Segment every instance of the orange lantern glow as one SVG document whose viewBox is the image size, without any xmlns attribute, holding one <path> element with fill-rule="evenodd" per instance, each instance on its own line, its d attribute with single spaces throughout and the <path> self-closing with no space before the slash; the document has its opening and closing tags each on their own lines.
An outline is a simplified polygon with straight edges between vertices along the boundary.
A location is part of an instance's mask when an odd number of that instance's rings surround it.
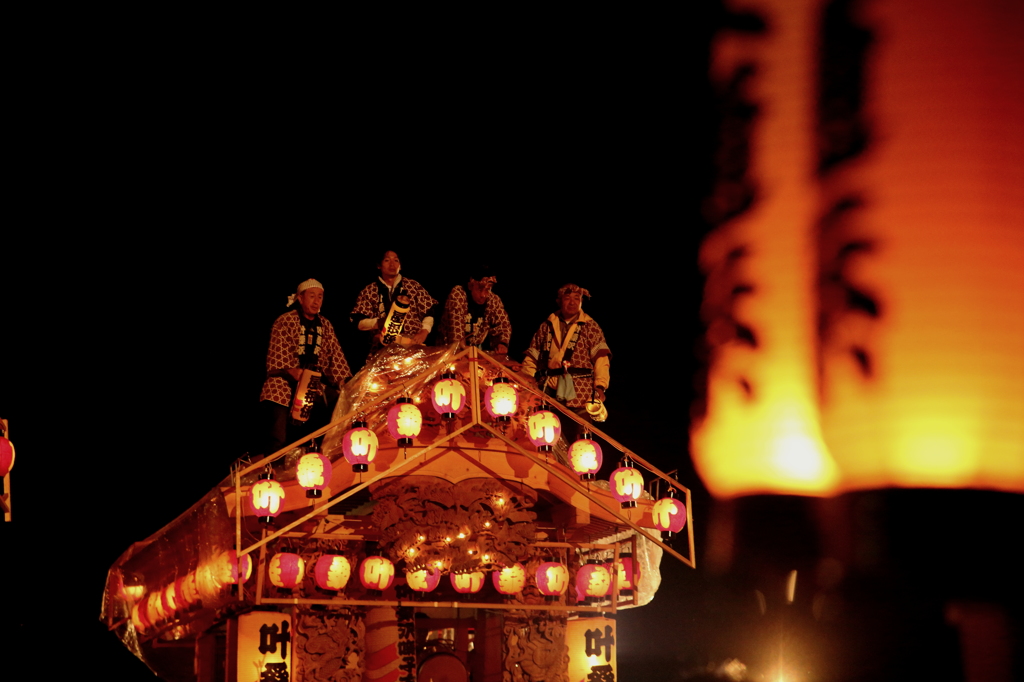
<svg viewBox="0 0 1024 682">
<path fill-rule="evenodd" d="M 569 581 L 569 572 L 567 568 L 559 562 L 549 561 L 540 564 L 536 571 L 536 581 L 539 591 L 543 594 L 550 597 L 557 596 L 565 593 L 568 587 Z"/>
<path fill-rule="evenodd" d="M 454 573 L 450 574 L 450 580 L 452 585 L 456 592 L 463 594 L 477 593 L 481 590 L 484 583 L 485 577 L 484 572 L 478 572 L 460 573 Z"/>
<path fill-rule="evenodd" d="M 504 567 L 499 570 L 492 572 L 492 581 L 495 588 L 500 594 L 507 595 L 520 593 L 524 589 L 526 582 L 526 575 L 525 568 L 522 564 L 517 562 L 511 566 Z"/>
<path fill-rule="evenodd" d="M 144 619 L 153 625 L 160 623 L 166 620 L 170 615 L 167 610 L 163 601 L 162 591 L 160 590 L 154 592 L 150 592 L 146 598 L 144 604 Z"/>
<path fill-rule="evenodd" d="M 182 609 L 196 604 L 200 601 L 200 597 L 196 580 L 195 572 L 189 572 L 184 576 L 175 581 L 175 589 L 177 602 Z"/>
<path fill-rule="evenodd" d="M 441 573 L 440 569 L 425 568 L 414 571 L 406 572 L 407 585 L 413 590 L 419 592 L 431 592 L 439 585 L 441 577 Z"/>
<path fill-rule="evenodd" d="M 574 442 L 569 449 L 568 458 L 572 470 L 579 475 L 581 480 L 593 480 L 603 463 L 603 454 L 600 444 L 589 438 L 589 434 L 584 434 L 583 438 Z"/>
<path fill-rule="evenodd" d="M 419 409 L 409 397 L 400 397 L 388 412 L 388 429 L 390 434 L 397 442 L 398 446 L 405 447 L 413 445 L 414 438 L 419 435 L 422 425 L 422 415 Z"/>
<path fill-rule="evenodd" d="M 222 584 L 244 584 L 252 574 L 252 563 L 250 555 L 244 555 L 238 561 L 236 549 L 222 551 L 217 560 L 215 570 L 215 578 Z"/>
<path fill-rule="evenodd" d="M 613 585 L 617 585 L 620 595 L 627 596 L 631 595 L 636 586 L 636 583 L 639 578 L 639 572 L 631 554 L 625 553 L 619 555 L 619 561 L 617 565 L 613 567 L 611 562 L 605 565 L 612 577 Z"/>
<path fill-rule="evenodd" d="M 557 441 L 561 433 L 561 426 L 558 417 L 551 411 L 538 409 L 528 418 L 528 436 L 532 444 L 541 452 L 551 452 L 553 444 Z"/>
<path fill-rule="evenodd" d="M 152 624 L 149 620 L 146 610 L 145 602 L 141 601 L 132 606 L 131 613 L 131 620 L 135 629 L 140 632 L 144 632 L 152 627 Z"/>
<path fill-rule="evenodd" d="M 687 511 L 685 505 L 680 501 L 674 498 L 674 489 L 670 488 L 668 497 L 661 498 L 652 506 L 652 516 L 656 528 L 664 533 L 669 537 L 674 533 L 680 532 L 685 526 L 687 519 Z"/>
<path fill-rule="evenodd" d="M 508 422 L 518 409 L 518 395 L 514 386 L 507 377 L 501 376 L 495 378 L 492 384 L 485 392 L 484 402 L 486 410 L 490 416 L 500 422 Z"/>
<path fill-rule="evenodd" d="M 306 492 L 306 497 L 314 499 L 322 497 L 322 491 L 328 487 L 334 469 L 329 459 L 320 452 L 309 452 L 299 459 L 296 470 L 296 478 L 299 484 Z"/>
<path fill-rule="evenodd" d="M 634 508 L 643 491 L 644 483 L 643 478 L 637 469 L 633 467 L 631 461 L 626 460 L 621 467 L 612 472 L 610 479 L 610 487 L 613 497 L 620 502 L 622 508 Z"/>
<path fill-rule="evenodd" d="M 137 575 L 133 574 L 126 575 L 118 572 L 117 579 L 117 588 L 118 596 L 123 600 L 132 603 L 137 602 L 145 593 L 145 586 L 142 585 Z"/>
<path fill-rule="evenodd" d="M 595 602 L 604 598 L 610 590 L 612 577 L 609 569 L 597 560 L 590 560 L 577 571 L 576 580 L 577 602 Z"/>
<path fill-rule="evenodd" d="M 274 480 L 272 472 L 267 472 L 260 475 L 260 479 L 251 487 L 249 496 L 251 509 L 254 514 L 259 517 L 259 522 L 268 523 L 281 512 L 283 502 L 285 498 L 285 492 L 281 484 Z"/>
<path fill-rule="evenodd" d="M 465 403 L 466 397 L 466 390 L 464 386 L 456 377 L 455 373 L 443 373 L 439 381 L 435 383 L 431 395 L 434 408 L 445 420 L 455 419 Z"/>
<path fill-rule="evenodd" d="M 345 588 L 351 576 L 351 563 L 345 556 L 326 554 L 318 558 L 314 566 L 314 578 L 317 585 L 320 589 L 337 591 Z"/>
<path fill-rule="evenodd" d="M 375 459 L 378 448 L 378 437 L 367 425 L 365 421 L 355 420 L 351 429 L 344 434 L 342 446 L 345 458 L 351 464 L 354 472 L 364 472 L 368 470 L 368 464 Z"/>
<path fill-rule="evenodd" d="M 6 476 L 10 471 L 13 466 L 15 458 L 15 450 L 13 444 L 10 440 L 5 437 L 0 437 L 0 477 Z"/>
<path fill-rule="evenodd" d="M 387 558 L 380 556 L 370 556 L 363 561 L 360 567 L 360 581 L 364 588 L 382 591 L 387 589 L 393 584 L 395 577 L 395 571 L 393 563 Z"/>
<path fill-rule="evenodd" d="M 272 557 L 268 569 L 268 578 L 274 586 L 286 589 L 294 589 L 300 585 L 304 577 L 305 567 L 304 561 L 298 554 L 290 553 L 277 553 Z"/>
<path fill-rule="evenodd" d="M 161 603 L 164 611 L 170 618 L 174 613 L 180 609 L 177 601 L 175 589 L 175 583 L 172 582 L 165 586 L 160 592 Z"/>
</svg>

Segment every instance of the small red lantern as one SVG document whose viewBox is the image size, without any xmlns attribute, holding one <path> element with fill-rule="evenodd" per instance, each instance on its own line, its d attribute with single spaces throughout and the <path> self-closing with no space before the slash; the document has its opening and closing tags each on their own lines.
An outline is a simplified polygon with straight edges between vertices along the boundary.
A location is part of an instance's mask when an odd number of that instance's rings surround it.
<svg viewBox="0 0 1024 682">
<path fill-rule="evenodd" d="M 270 523 L 272 518 L 280 513 L 285 496 L 284 488 L 278 482 L 273 479 L 273 474 L 269 471 L 260 475 L 259 480 L 250 488 L 250 506 L 253 513 L 259 517 L 259 521 L 263 523 Z"/>
<path fill-rule="evenodd" d="M 10 471 L 13 466 L 15 458 L 15 449 L 12 442 L 5 437 L 0 437 L 0 477 L 6 476 Z"/>
<path fill-rule="evenodd" d="M 656 528 L 671 537 L 672 533 L 679 533 L 684 527 L 687 520 L 687 511 L 685 505 L 680 501 L 674 498 L 674 489 L 670 489 L 669 496 L 658 500 L 652 507 L 652 516 Z"/>
<path fill-rule="evenodd" d="M 461 594 L 468 594 L 480 592 L 484 583 L 485 577 L 484 573 L 478 571 L 467 573 L 454 573 L 450 574 L 450 580 L 455 591 Z"/>
<path fill-rule="evenodd" d="M 621 508 L 634 508 L 643 491 L 644 482 L 642 476 L 629 460 L 626 460 L 621 467 L 612 472 L 610 479 L 610 486 L 612 494 L 621 504 Z"/>
<path fill-rule="evenodd" d="M 536 574 L 537 587 L 542 594 L 549 596 L 557 596 L 565 593 L 569 583 L 569 571 L 565 566 L 558 562 L 551 561 L 542 563 L 537 569 Z"/>
<path fill-rule="evenodd" d="M 504 567 L 499 570 L 492 572 L 492 581 L 495 588 L 500 594 L 509 595 L 520 593 L 524 589 L 526 581 L 526 575 L 524 566 L 518 562 L 510 566 Z"/>
<path fill-rule="evenodd" d="M 218 557 L 213 568 L 213 577 L 219 586 L 231 584 L 243 584 L 251 577 L 252 567 L 251 557 L 247 554 L 242 556 L 241 560 L 237 560 L 237 551 L 232 549 L 222 552 Z"/>
<path fill-rule="evenodd" d="M 277 553 L 272 557 L 268 569 L 268 576 L 271 583 L 276 587 L 288 589 L 293 589 L 299 586 L 303 579 L 305 570 L 304 560 L 298 554 L 290 553 Z"/>
<path fill-rule="evenodd" d="M 561 424 L 556 414 L 548 410 L 537 410 L 528 418 L 528 436 L 532 444 L 541 452 L 551 452 L 553 444 L 557 441 L 561 433 Z"/>
<path fill-rule="evenodd" d="M 631 554 L 620 554 L 618 564 L 613 568 L 611 561 L 606 565 L 612 577 L 613 583 L 617 585 L 620 594 L 624 596 L 631 595 L 636 586 L 636 582 L 639 578 L 639 574 Z"/>
<path fill-rule="evenodd" d="M 494 381 L 486 390 L 484 400 L 486 410 L 490 416 L 500 422 L 508 422 L 518 409 L 518 395 L 514 386 L 507 377 L 499 376 Z"/>
<path fill-rule="evenodd" d="M 396 439 L 398 446 L 405 447 L 413 445 L 413 439 L 419 435 L 422 425 L 422 415 L 419 409 L 409 397 L 400 397 L 388 412 L 388 429 L 391 436 Z"/>
<path fill-rule="evenodd" d="M 389 588 L 394 582 L 395 572 L 393 563 L 387 558 L 380 556 L 370 556 L 363 561 L 360 567 L 360 580 L 363 588 L 383 591 Z"/>
<path fill-rule="evenodd" d="M 589 438 L 589 434 L 584 434 L 583 438 L 576 441 L 570 447 L 568 457 L 571 468 L 579 475 L 581 480 L 593 480 L 603 463 L 602 449 L 599 443 Z"/>
<path fill-rule="evenodd" d="M 406 577 L 408 586 L 413 590 L 419 592 L 431 592 L 439 585 L 441 577 L 441 573 L 440 569 L 423 568 L 418 570 L 407 572 Z"/>
<path fill-rule="evenodd" d="M 314 578 L 317 585 L 320 589 L 336 591 L 344 589 L 351 576 L 351 563 L 345 556 L 326 554 L 318 558 L 314 568 Z"/>
<path fill-rule="evenodd" d="M 365 421 L 355 420 L 350 430 L 346 432 L 343 438 L 343 452 L 346 459 L 352 466 L 354 472 L 364 472 L 368 470 L 368 464 L 375 459 L 378 448 L 378 437 L 367 425 Z"/>
<path fill-rule="evenodd" d="M 466 390 L 464 386 L 456 377 L 455 373 L 443 373 L 435 384 L 432 391 L 432 403 L 436 411 L 446 420 L 451 420 L 456 418 L 458 412 L 462 409 L 466 399 Z"/>
<path fill-rule="evenodd" d="M 322 497 L 322 491 L 328 486 L 334 469 L 329 459 L 320 452 L 309 452 L 299 459 L 296 470 L 296 478 L 299 484 L 306 492 L 306 497 L 315 499 Z"/>
<path fill-rule="evenodd" d="M 585 601 L 594 602 L 604 598 L 610 590 L 612 577 L 607 567 L 597 560 L 591 560 L 585 565 L 580 567 L 576 576 L 577 602 Z"/>
</svg>

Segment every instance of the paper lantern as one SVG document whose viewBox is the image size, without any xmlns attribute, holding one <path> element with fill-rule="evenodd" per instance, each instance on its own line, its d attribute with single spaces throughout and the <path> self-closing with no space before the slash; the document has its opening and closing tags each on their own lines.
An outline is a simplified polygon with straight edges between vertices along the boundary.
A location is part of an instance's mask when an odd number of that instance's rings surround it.
<svg viewBox="0 0 1024 682">
<path fill-rule="evenodd" d="M 382 591 L 387 589 L 394 583 L 395 571 L 393 563 L 387 558 L 380 556 L 370 556 L 363 561 L 360 567 L 360 581 L 364 588 Z"/>
<path fill-rule="evenodd" d="M 118 572 L 117 579 L 117 591 L 119 598 L 126 602 L 135 603 L 145 594 L 145 587 L 140 581 L 137 575 L 133 574 L 126 575 Z"/>
<path fill-rule="evenodd" d="M 579 475 L 581 480 L 593 480 L 603 463 L 603 456 L 600 444 L 590 439 L 586 435 L 581 439 L 577 440 L 570 447 L 568 457 L 570 465 L 574 472 Z"/>
<path fill-rule="evenodd" d="M 577 572 L 576 577 L 577 601 L 598 601 L 607 595 L 611 587 L 612 576 L 607 567 L 598 561 L 592 560 L 585 565 L 581 566 Z"/>
<path fill-rule="evenodd" d="M 299 484 L 306 492 L 306 497 L 316 499 L 322 497 L 322 492 L 329 484 L 334 469 L 329 459 L 320 452 L 311 452 L 302 456 L 297 463 L 296 478 Z"/>
<path fill-rule="evenodd" d="M 0 437 L 0 477 L 6 476 L 10 471 L 13 466 L 15 458 L 15 450 L 13 444 L 10 440 L 5 437 Z"/>
<path fill-rule="evenodd" d="M 152 624 L 149 620 L 146 611 L 145 602 L 140 602 L 133 605 L 131 611 L 131 620 L 135 629 L 140 632 L 144 632 L 152 627 Z"/>
<path fill-rule="evenodd" d="M 444 373 L 434 385 L 431 395 L 434 408 L 443 419 L 450 420 L 455 418 L 465 403 L 466 397 L 466 390 L 463 384 L 455 378 L 453 373 Z"/>
<path fill-rule="evenodd" d="M 671 533 L 679 533 L 684 527 L 687 520 L 687 511 L 685 505 L 680 501 L 671 496 L 659 499 L 652 507 L 652 516 L 656 528 L 671 537 Z"/>
<path fill-rule="evenodd" d="M 305 565 L 304 561 L 298 554 L 290 553 L 277 553 L 272 557 L 268 569 L 268 578 L 273 585 L 280 588 L 293 589 L 299 586 L 304 577 Z"/>
<path fill-rule="evenodd" d="M 155 625 L 166 620 L 169 615 L 163 601 L 162 591 L 160 590 L 154 592 L 150 592 L 145 600 L 143 616 L 151 625 Z"/>
<path fill-rule="evenodd" d="M 175 590 L 175 583 L 173 582 L 165 586 L 160 592 L 161 603 L 164 611 L 170 618 L 179 608 Z"/>
<path fill-rule="evenodd" d="M 623 509 L 636 507 L 636 500 L 640 498 L 643 491 L 644 483 L 642 476 L 637 469 L 632 466 L 631 462 L 626 461 L 623 466 L 613 471 L 610 480 L 610 487 L 613 497 L 620 502 Z"/>
<path fill-rule="evenodd" d="M 618 563 L 614 567 L 610 561 L 606 566 L 612 578 L 613 585 L 617 585 L 620 594 L 626 596 L 631 595 L 636 586 L 636 582 L 639 578 L 639 573 L 635 562 L 631 554 L 620 554 Z"/>
<path fill-rule="evenodd" d="M 191 606 L 199 603 L 200 599 L 200 595 L 196 581 L 196 576 L 194 572 L 189 572 L 184 576 L 175 581 L 175 588 L 178 602 L 185 607 Z M 250 575 L 251 573 L 251 562 L 250 564 Z"/>
<path fill-rule="evenodd" d="M 526 581 L 526 573 L 523 565 L 517 562 L 511 566 L 505 567 L 492 572 L 492 581 L 495 588 L 500 594 L 507 595 L 516 594 L 520 592 L 524 589 Z"/>
<path fill-rule="evenodd" d="M 508 422 L 518 409 L 518 395 L 516 389 L 507 377 L 501 376 L 495 379 L 485 392 L 484 402 L 486 410 L 490 416 L 500 422 Z"/>
<path fill-rule="evenodd" d="M 535 577 L 538 589 L 543 594 L 547 596 L 557 596 L 565 593 L 569 583 L 569 571 L 565 566 L 557 562 L 550 561 L 542 563 L 537 569 Z"/>
<path fill-rule="evenodd" d="M 408 586 L 413 590 L 419 592 L 430 592 L 434 590 L 440 582 L 442 572 L 438 569 L 424 568 L 418 570 L 407 572 L 406 577 Z"/>
<path fill-rule="evenodd" d="M 454 573 L 450 574 L 450 580 L 455 591 L 461 594 L 467 594 L 476 593 L 480 591 L 484 583 L 485 577 L 484 573 L 479 571 L 467 573 Z"/>
<path fill-rule="evenodd" d="M 251 486 L 250 493 L 250 507 L 254 515 L 258 516 L 261 523 L 268 523 L 281 512 L 285 494 L 284 487 L 272 478 L 272 473 L 260 474 L 260 479 Z"/>
<path fill-rule="evenodd" d="M 378 439 L 375 433 L 367 427 L 366 422 L 357 420 L 353 424 L 351 429 L 345 433 L 342 444 L 343 452 L 346 459 L 352 466 L 353 472 L 364 472 L 368 470 L 368 464 L 375 459 L 378 447 Z"/>
<path fill-rule="evenodd" d="M 345 556 L 329 554 L 325 554 L 318 558 L 314 566 L 314 579 L 317 586 L 322 589 L 337 591 L 345 588 L 351 576 L 351 563 Z"/>
<path fill-rule="evenodd" d="M 405 447 L 413 445 L 413 439 L 419 435 L 422 425 L 422 415 L 419 409 L 409 397 L 400 397 L 388 412 L 388 429 L 390 434 L 397 442 L 398 446 Z"/>
<path fill-rule="evenodd" d="M 532 444 L 541 452 L 551 452 L 553 444 L 557 441 L 561 433 L 561 427 L 559 419 L 553 412 L 546 410 L 537 410 L 528 418 L 528 437 Z"/>
</svg>

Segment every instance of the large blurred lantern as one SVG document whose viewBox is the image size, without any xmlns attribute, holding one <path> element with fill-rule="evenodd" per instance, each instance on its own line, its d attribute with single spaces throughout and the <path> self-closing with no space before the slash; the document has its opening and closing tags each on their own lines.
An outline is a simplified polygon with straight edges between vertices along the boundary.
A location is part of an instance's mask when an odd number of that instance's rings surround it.
<svg viewBox="0 0 1024 682">
<path fill-rule="evenodd" d="M 165 613 L 170 617 L 180 609 L 176 598 L 175 589 L 175 584 L 172 582 L 164 587 L 160 592 L 161 600 L 163 607 Z"/>
<path fill-rule="evenodd" d="M 0 437 L 0 477 L 7 475 L 13 466 L 15 458 L 15 450 L 13 444 L 10 440 L 5 437 Z"/>
<path fill-rule="evenodd" d="M 579 475 L 581 480 L 593 480 L 603 463 L 603 456 L 600 444 L 589 438 L 589 434 L 585 434 L 583 438 L 574 442 L 569 449 L 568 458 L 572 470 Z"/>
<path fill-rule="evenodd" d="M 441 577 L 441 572 L 439 569 L 425 568 L 405 573 L 408 586 L 413 590 L 419 592 L 431 592 L 439 585 Z"/>
<path fill-rule="evenodd" d="M 499 376 L 494 381 L 486 390 L 484 400 L 486 410 L 490 416 L 500 422 L 508 422 L 518 409 L 518 395 L 516 389 L 507 377 Z"/>
<path fill-rule="evenodd" d="M 563 564 L 552 561 L 548 561 L 540 564 L 536 571 L 536 581 L 539 591 L 546 596 L 557 596 L 565 593 L 569 583 L 569 571 Z"/>
<path fill-rule="evenodd" d="M 591 560 L 586 564 L 580 567 L 576 575 L 577 602 L 593 602 L 599 601 L 610 592 L 612 576 L 608 568 L 599 561 Z"/>
<path fill-rule="evenodd" d="M 368 464 L 375 459 L 378 447 L 378 437 L 367 425 L 364 421 L 357 420 L 352 423 L 352 428 L 344 434 L 342 445 L 344 456 L 351 465 L 354 472 L 364 472 L 368 470 Z"/>
<path fill-rule="evenodd" d="M 405 447 L 413 445 L 413 439 L 419 435 L 422 425 L 422 415 L 419 409 L 409 397 L 400 397 L 388 412 L 388 429 L 390 434 L 397 442 L 398 446 Z"/>
<path fill-rule="evenodd" d="M 433 407 L 445 420 L 451 420 L 456 418 L 457 414 L 462 408 L 466 399 L 466 390 L 464 386 L 456 377 L 455 373 L 443 373 L 434 385 L 431 395 Z"/>
<path fill-rule="evenodd" d="M 195 572 L 190 572 L 180 578 L 175 583 L 175 587 L 179 602 L 187 606 L 191 606 L 199 603 L 200 597 Z M 248 574 L 244 575 L 246 580 L 251 574 L 251 563 L 250 561 Z"/>
<path fill-rule="evenodd" d="M 480 591 L 484 583 L 485 577 L 484 573 L 479 571 L 467 573 L 450 573 L 450 582 L 457 593 L 466 594 L 476 593 Z"/>
<path fill-rule="evenodd" d="M 394 583 L 395 571 L 393 563 L 387 558 L 380 556 L 370 556 L 363 561 L 360 567 L 360 581 L 364 588 L 382 591 L 387 589 Z"/>
<path fill-rule="evenodd" d="M 236 584 L 244 584 L 252 574 L 252 564 L 251 557 L 247 554 L 238 559 L 236 549 L 223 551 L 215 561 L 213 568 L 213 579 L 221 585 Z"/>
<path fill-rule="evenodd" d="M 530 442 L 541 452 L 551 452 L 553 444 L 557 441 L 561 433 L 561 427 L 559 419 L 553 412 L 546 410 L 537 410 L 528 418 L 528 434 Z"/>
<path fill-rule="evenodd" d="M 621 467 L 612 472 L 610 479 L 610 487 L 613 497 L 620 502 L 622 508 L 631 508 L 636 507 L 636 500 L 640 498 L 643 491 L 644 482 L 642 476 L 637 469 L 633 467 L 631 461 L 626 460 Z"/>
<path fill-rule="evenodd" d="M 500 594 L 509 595 L 520 593 L 524 589 L 526 581 L 526 575 L 525 568 L 522 564 L 517 562 L 511 566 L 504 567 L 499 570 L 492 572 L 492 581 L 495 588 Z"/>
<path fill-rule="evenodd" d="M 685 505 L 680 501 L 674 498 L 674 489 L 670 488 L 668 497 L 661 498 L 652 506 L 652 516 L 656 528 L 671 537 L 671 533 L 678 533 L 684 528 L 687 518 L 687 511 Z"/>
<path fill-rule="evenodd" d="M 259 480 L 251 486 L 249 497 L 251 509 L 254 515 L 258 516 L 261 523 L 268 523 L 281 512 L 285 494 L 283 486 L 273 478 L 272 472 L 268 471 L 260 475 Z"/>
<path fill-rule="evenodd" d="M 332 465 L 329 459 L 320 452 L 311 452 L 302 456 L 297 463 L 296 477 L 301 487 L 306 490 L 306 497 L 315 499 L 322 497 L 322 492 L 329 484 L 332 474 Z"/>
<path fill-rule="evenodd" d="M 320 589 L 336 591 L 344 589 L 351 577 L 351 563 L 345 556 L 326 554 L 319 557 L 314 567 L 314 578 L 317 585 Z"/>
<path fill-rule="evenodd" d="M 145 593 L 145 587 L 137 575 L 118 573 L 117 578 L 117 587 L 118 595 L 122 600 L 133 603 L 138 601 Z"/>
<path fill-rule="evenodd" d="M 290 553 L 276 553 L 272 558 L 268 567 L 268 578 L 273 585 L 280 588 L 293 589 L 299 586 L 303 579 L 305 570 L 304 560 L 298 554 Z"/>
<path fill-rule="evenodd" d="M 145 602 L 138 602 L 132 606 L 131 613 L 131 620 L 135 629 L 140 632 L 144 632 L 152 627 L 152 623 L 148 619 Z"/>
<path fill-rule="evenodd" d="M 636 587 L 636 583 L 639 578 L 639 572 L 631 554 L 625 553 L 620 555 L 618 563 L 614 567 L 610 561 L 606 566 L 611 574 L 614 586 L 616 584 L 620 595 L 626 596 L 630 596 Z"/>
</svg>

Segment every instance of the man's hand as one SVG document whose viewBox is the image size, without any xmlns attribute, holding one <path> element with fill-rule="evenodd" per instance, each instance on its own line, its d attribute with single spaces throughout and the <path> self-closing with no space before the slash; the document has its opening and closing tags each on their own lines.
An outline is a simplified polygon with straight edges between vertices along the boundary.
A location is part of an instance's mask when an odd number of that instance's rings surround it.
<svg viewBox="0 0 1024 682">
<path fill-rule="evenodd" d="M 595 397 L 602 402 L 605 402 L 606 398 L 605 397 L 605 389 L 602 387 L 595 387 Z"/>
<path fill-rule="evenodd" d="M 419 345 L 423 345 L 425 342 L 429 332 L 426 330 L 422 329 L 418 332 L 417 332 L 413 338 L 414 342 Z"/>
<path fill-rule="evenodd" d="M 508 355 L 508 348 L 506 344 L 502 343 L 498 343 L 495 347 L 495 354 L 500 355 Z"/>
</svg>

